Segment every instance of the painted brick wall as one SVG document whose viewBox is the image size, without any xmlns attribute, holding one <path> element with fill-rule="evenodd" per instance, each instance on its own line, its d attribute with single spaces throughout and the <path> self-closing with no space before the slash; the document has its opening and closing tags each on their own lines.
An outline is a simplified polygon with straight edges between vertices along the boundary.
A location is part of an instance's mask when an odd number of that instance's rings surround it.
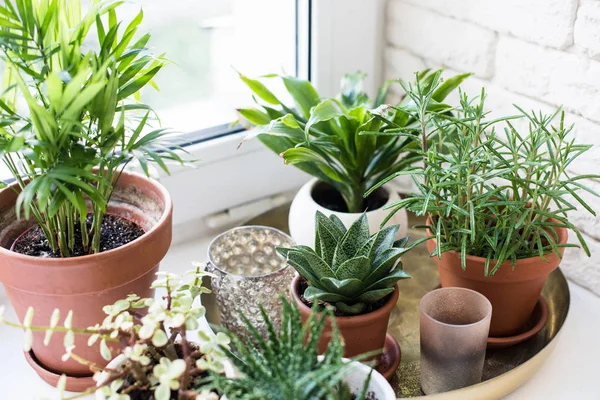
<svg viewBox="0 0 600 400">
<path fill-rule="evenodd" d="M 562 105 L 567 114 L 567 121 L 575 125 L 575 134 L 578 142 L 596 145 L 582 160 L 572 167 L 570 171 L 580 173 L 598 173 L 600 165 L 600 0 L 388 0 L 386 7 L 385 45 L 384 50 L 384 78 L 412 79 L 415 71 L 428 67 L 434 68 L 445 67 L 449 74 L 459 72 L 475 72 L 462 88 L 474 97 L 484 85 L 488 94 L 487 105 L 494 116 L 514 114 L 513 102 L 526 109 L 550 111 Z M 570 279 L 600 294 L 600 199 L 584 196 L 599 213 L 597 218 L 582 210 L 570 214 L 570 220 L 580 228 L 592 251 L 592 257 L 588 258 L 581 250 L 568 249 L 561 266 Z M 600 192 L 600 181 L 587 181 L 593 189 Z"/>
</svg>

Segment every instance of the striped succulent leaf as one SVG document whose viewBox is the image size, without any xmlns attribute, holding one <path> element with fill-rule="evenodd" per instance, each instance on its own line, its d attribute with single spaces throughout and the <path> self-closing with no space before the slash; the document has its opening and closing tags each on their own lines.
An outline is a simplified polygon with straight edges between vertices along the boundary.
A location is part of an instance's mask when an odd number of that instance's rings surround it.
<svg viewBox="0 0 600 400">
<path fill-rule="evenodd" d="M 339 218 L 334 215 L 327 217 L 318 211 L 315 219 L 316 229 L 314 249 L 307 246 L 298 245 L 293 248 L 281 248 L 277 249 L 307 282 L 308 286 L 304 293 L 305 298 L 314 302 L 324 302 L 333 305 L 341 312 L 348 315 L 355 315 L 365 312 L 371 304 L 376 303 L 394 291 L 394 287 L 398 280 L 411 277 L 403 269 L 399 258 L 414 247 L 415 243 L 407 247 L 408 237 L 395 241 L 399 225 L 387 227 L 371 235 L 366 214 L 364 212 L 347 230 Z"/>
</svg>

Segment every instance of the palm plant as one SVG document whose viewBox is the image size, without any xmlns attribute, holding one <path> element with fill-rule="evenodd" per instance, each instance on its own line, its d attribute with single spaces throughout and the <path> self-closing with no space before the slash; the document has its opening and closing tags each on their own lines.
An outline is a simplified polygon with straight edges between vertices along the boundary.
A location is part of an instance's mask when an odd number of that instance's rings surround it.
<svg viewBox="0 0 600 400">
<path fill-rule="evenodd" d="M 100 252 L 100 232 L 107 205 L 120 175 L 127 164 L 136 158 L 148 175 L 148 161 L 154 161 L 166 171 L 166 160 L 182 161 L 178 154 L 166 145 L 164 128 L 145 132 L 146 125 L 154 114 L 150 107 L 133 99 L 139 99 L 139 93 L 165 65 L 165 59 L 147 54 L 146 47 L 150 37 L 147 33 L 133 42 L 143 18 L 142 11 L 126 25 L 118 21 L 116 10 L 122 1 L 90 1 L 88 12 L 82 16 L 82 0 L 7 0 L 0 7 L 0 48 L 4 64 L 3 92 L 0 98 L 0 152 L 4 162 L 17 182 L 21 192 L 16 203 L 18 215 L 23 211 L 26 218 L 33 216 L 41 228 L 53 252 L 67 258 L 79 239 L 86 253 Z M 26 108 L 17 103 L 17 94 L 25 100 Z M 75 235 L 77 223 L 81 231 L 80 239 Z M 88 212 L 92 213 L 90 226 L 87 222 Z M 96 39 L 98 46 L 90 46 Z"/>
<path fill-rule="evenodd" d="M 260 141 L 274 152 L 281 155 L 285 163 L 295 165 L 302 170 L 334 187 L 343 197 L 348 212 L 359 213 L 365 211 L 364 191 L 388 175 L 403 171 L 419 158 L 408 151 L 415 145 L 411 139 L 393 134 L 415 125 L 419 122 L 401 109 L 383 105 L 391 81 L 386 82 L 380 89 L 376 99 L 372 103 L 362 89 L 364 74 L 358 73 L 344 77 L 342 91 L 337 97 L 322 99 L 310 82 L 289 76 L 267 75 L 264 79 L 280 78 L 294 102 L 294 106 L 288 105 L 280 99 L 259 80 L 252 79 L 240 74 L 241 78 L 255 94 L 256 108 L 243 108 L 238 110 L 242 124 L 257 127 L 248 137 L 258 136 Z M 435 94 L 435 101 L 440 103 L 471 74 L 462 74 L 448 79 Z M 417 80 L 425 84 L 436 74 L 426 69 L 417 76 Z M 408 97 L 400 103 L 407 106 L 412 100 Z"/>
<path fill-rule="evenodd" d="M 250 333 L 250 337 L 240 338 L 231 335 L 231 349 L 225 348 L 231 360 L 240 372 L 240 376 L 233 378 L 217 374 L 211 374 L 211 385 L 220 393 L 230 399 L 247 400 L 271 399 L 280 400 L 312 399 L 319 400 L 345 400 L 356 399 L 361 400 L 365 398 L 370 376 L 366 380 L 362 393 L 354 397 L 342 379 L 352 365 L 343 361 L 343 344 L 330 309 L 320 314 L 314 309 L 307 321 L 303 325 L 300 313 L 296 306 L 282 298 L 281 328 L 278 332 L 273 322 L 261 305 L 260 310 L 269 331 L 265 339 L 246 317 L 241 315 Z M 319 356 L 318 342 L 328 319 L 334 327 L 330 344 L 323 356 Z"/>
<path fill-rule="evenodd" d="M 429 226 L 436 239 L 437 246 L 432 255 L 440 257 L 442 253 L 453 250 L 460 253 L 462 268 L 466 268 L 467 255 L 485 257 L 485 276 L 493 276 L 507 259 L 512 261 L 513 269 L 518 259 L 538 256 L 545 260 L 544 255 L 553 252 L 562 257 L 560 247 L 578 246 L 574 244 L 559 244 L 555 227 L 564 227 L 575 233 L 581 246 L 589 256 L 589 250 L 582 235 L 575 225 L 569 222 L 567 213 L 581 206 L 595 216 L 594 211 L 579 194 L 582 190 L 594 196 L 600 196 L 582 183 L 585 179 L 598 178 L 595 174 L 577 175 L 568 172 L 569 166 L 593 146 L 576 143 L 571 134 L 573 127 L 565 125 L 564 114 L 559 110 L 551 114 L 527 112 L 516 106 L 517 115 L 490 120 L 486 118 L 484 89 L 479 97 L 471 98 L 461 92 L 459 106 L 449 114 L 447 109 L 431 109 L 427 107 L 440 83 L 437 75 L 430 86 L 407 85 L 406 90 L 416 107 L 404 111 L 420 122 L 423 147 L 414 151 L 424 162 L 410 170 L 419 192 L 394 204 L 390 215 L 404 207 L 418 214 L 431 216 Z M 449 151 L 440 151 L 439 146 L 427 146 L 427 137 L 437 135 Z M 526 122 L 528 128 L 525 132 L 517 130 L 515 120 Z M 372 190 L 395 178 L 393 174 L 375 186 Z M 413 140 L 415 136 L 398 133 Z M 503 135 L 498 132 L 504 124 Z"/>
<path fill-rule="evenodd" d="M 361 314 L 394 291 L 394 287 L 399 280 L 411 277 L 402 268 L 400 257 L 422 241 L 416 241 L 406 247 L 409 237 L 395 240 L 400 225 L 390 226 L 370 235 L 367 217 L 364 212 L 347 230 L 340 219 L 333 215 L 328 218 L 317 210 L 316 219 L 315 249 L 300 245 L 291 248 L 276 248 L 309 284 L 304 293 L 304 298 L 315 303 L 324 302 L 334 305 L 337 310 L 347 315 Z"/>
</svg>

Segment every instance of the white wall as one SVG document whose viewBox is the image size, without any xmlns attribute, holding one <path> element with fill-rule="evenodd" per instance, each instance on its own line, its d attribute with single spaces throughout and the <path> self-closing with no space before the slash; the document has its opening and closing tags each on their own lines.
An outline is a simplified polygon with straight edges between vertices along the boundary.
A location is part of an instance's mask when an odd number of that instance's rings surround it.
<svg viewBox="0 0 600 400">
<path fill-rule="evenodd" d="M 474 97 L 484 85 L 488 94 L 487 105 L 497 114 L 514 114 L 512 103 L 518 104 L 526 109 L 552 110 L 561 105 L 567 113 L 567 121 L 574 124 L 577 141 L 596 145 L 570 172 L 580 173 L 600 173 L 600 44 L 600 0 L 387 0 L 384 59 L 384 79 L 395 78 L 412 79 L 415 71 L 428 67 L 446 67 L 448 73 L 461 72 L 473 72 L 477 74 L 466 82 L 463 88 Z M 582 209 L 572 213 L 570 220 L 580 228 L 593 254 L 589 259 L 582 251 L 569 249 L 561 266 L 570 279 L 600 294 L 600 217 L 594 217 Z M 600 214 L 600 199 L 584 196 Z M 587 181 L 589 186 L 600 192 L 600 181 Z"/>
</svg>

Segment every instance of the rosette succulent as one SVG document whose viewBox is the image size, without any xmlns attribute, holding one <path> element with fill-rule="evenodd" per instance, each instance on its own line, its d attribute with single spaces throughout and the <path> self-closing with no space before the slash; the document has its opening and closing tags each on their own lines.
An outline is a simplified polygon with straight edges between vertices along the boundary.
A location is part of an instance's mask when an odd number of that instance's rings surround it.
<svg viewBox="0 0 600 400">
<path fill-rule="evenodd" d="M 313 302 L 324 302 L 332 305 L 343 314 L 350 315 L 362 314 L 393 291 L 397 280 L 411 278 L 403 269 L 399 258 L 421 241 L 414 242 L 406 248 L 409 237 L 396 240 L 399 225 L 390 226 L 370 235 L 367 214 L 363 213 L 347 230 L 339 218 L 333 215 L 328 218 L 320 212 L 316 213 L 316 229 L 314 250 L 307 246 L 299 245 L 292 248 L 281 248 L 277 249 L 309 284 L 304 293 L 304 298 Z"/>
</svg>

